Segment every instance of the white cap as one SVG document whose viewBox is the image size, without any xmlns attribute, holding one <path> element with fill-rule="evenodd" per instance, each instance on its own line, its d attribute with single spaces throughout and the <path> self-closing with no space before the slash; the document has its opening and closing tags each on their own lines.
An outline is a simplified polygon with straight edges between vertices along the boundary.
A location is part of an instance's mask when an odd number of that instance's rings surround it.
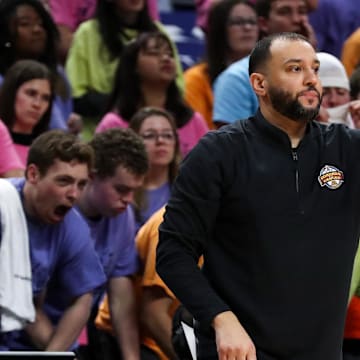
<svg viewBox="0 0 360 360">
<path fill-rule="evenodd" d="M 323 87 L 334 87 L 343 88 L 350 91 L 350 87 L 349 80 L 344 67 L 340 60 L 334 56 L 328 53 L 322 52 L 318 52 L 317 56 L 320 62 L 319 76 Z"/>
</svg>

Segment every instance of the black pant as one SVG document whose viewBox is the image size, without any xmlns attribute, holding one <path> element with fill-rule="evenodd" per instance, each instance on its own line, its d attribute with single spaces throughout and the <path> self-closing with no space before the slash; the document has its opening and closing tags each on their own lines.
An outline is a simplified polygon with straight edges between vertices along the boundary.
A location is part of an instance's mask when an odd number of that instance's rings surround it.
<svg viewBox="0 0 360 360">
<path fill-rule="evenodd" d="M 360 360 L 360 339 L 344 339 L 343 344 L 343 360 Z"/>
<path fill-rule="evenodd" d="M 89 342 L 87 346 L 79 348 L 77 355 L 78 360 L 121 360 L 123 359 L 116 340 L 112 335 L 104 331 L 98 329 L 95 327 L 91 329 L 91 333 L 88 332 L 88 338 Z M 159 360 L 159 357 L 150 349 L 143 345 L 141 345 L 140 353 L 141 355 L 141 360 Z"/>
</svg>

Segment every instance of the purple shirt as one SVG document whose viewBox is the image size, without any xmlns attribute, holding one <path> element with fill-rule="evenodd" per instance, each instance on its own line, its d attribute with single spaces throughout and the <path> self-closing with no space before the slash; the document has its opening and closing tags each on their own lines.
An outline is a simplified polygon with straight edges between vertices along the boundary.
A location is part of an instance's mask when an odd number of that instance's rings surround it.
<svg viewBox="0 0 360 360">
<path fill-rule="evenodd" d="M 107 278 L 126 276 L 134 274 L 138 268 L 138 261 L 135 243 L 135 223 L 133 211 L 129 205 L 124 212 L 114 217 L 105 217 L 95 220 L 84 217 L 90 229 L 91 237 Z"/>
<path fill-rule="evenodd" d="M 52 106 L 50 120 L 49 125 L 49 129 L 61 129 L 66 130 L 68 129 L 67 122 L 73 110 L 73 104 L 71 94 L 71 89 L 69 81 L 66 75 L 62 66 L 58 66 L 57 70 L 60 76 L 62 77 L 66 87 L 70 95 L 68 98 L 64 99 L 58 95 L 55 95 Z M 4 78 L 0 73 L 0 86 L 2 85 Z"/>
<path fill-rule="evenodd" d="M 138 260 L 134 242 L 135 234 L 135 229 L 134 218 L 132 210 L 129 207 L 125 212 L 115 217 L 109 218 L 104 217 L 97 220 L 91 220 L 83 216 L 78 208 L 73 210 L 81 218 L 81 222 L 85 226 L 82 230 L 91 246 L 91 249 L 96 251 L 97 259 L 99 259 L 102 269 L 105 274 L 105 282 L 111 278 L 130 275 L 134 274 L 138 268 Z M 64 304 L 68 303 L 72 300 L 72 296 L 68 292 L 64 292 L 57 281 L 53 281 L 48 288 L 45 307 L 47 313 L 56 324 L 65 308 Z M 105 286 L 98 286 L 94 294 L 93 303 L 96 305 L 105 290 Z M 78 277 L 77 271 L 69 275 L 76 281 Z"/>
<path fill-rule="evenodd" d="M 57 224 L 47 224 L 26 216 L 29 235 L 32 272 L 33 293 L 36 296 L 46 289 L 48 297 L 56 303 L 57 310 L 45 309 L 52 322 L 56 324 L 63 312 L 71 302 L 75 298 L 102 286 L 106 280 L 101 264 L 90 240 L 89 229 L 76 209 L 71 209 L 65 217 L 63 221 Z M 19 350 L 31 348 L 24 331 L 13 332 L 6 339 L 8 348 L 12 350 Z M 23 200 L 24 178 L 9 179 L 20 193 Z"/>
<path fill-rule="evenodd" d="M 345 41 L 355 29 L 360 26 L 360 8 L 356 0 L 319 0 L 317 8 L 309 14 L 309 23 L 313 26 L 317 40 L 317 51 L 321 51 L 330 53 L 336 57 L 340 58 L 342 47 Z"/>
<path fill-rule="evenodd" d="M 156 189 L 151 190 L 147 190 L 145 193 L 147 206 L 139 212 L 139 216 L 136 220 L 136 230 L 138 230 L 154 213 L 167 203 L 170 196 L 170 192 L 171 192 L 169 183 L 166 183 Z"/>
</svg>

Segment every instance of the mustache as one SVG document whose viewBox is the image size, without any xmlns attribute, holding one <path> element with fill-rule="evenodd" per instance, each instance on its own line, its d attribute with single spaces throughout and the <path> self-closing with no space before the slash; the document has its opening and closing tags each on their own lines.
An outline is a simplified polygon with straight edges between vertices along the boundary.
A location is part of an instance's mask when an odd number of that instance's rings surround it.
<svg viewBox="0 0 360 360">
<path fill-rule="evenodd" d="M 298 92 L 298 97 L 303 95 L 307 92 L 309 91 L 313 91 L 316 92 L 317 95 L 320 100 L 322 97 L 320 93 L 315 87 L 311 86 L 310 86 L 305 90 L 304 90 L 299 93 Z"/>
</svg>

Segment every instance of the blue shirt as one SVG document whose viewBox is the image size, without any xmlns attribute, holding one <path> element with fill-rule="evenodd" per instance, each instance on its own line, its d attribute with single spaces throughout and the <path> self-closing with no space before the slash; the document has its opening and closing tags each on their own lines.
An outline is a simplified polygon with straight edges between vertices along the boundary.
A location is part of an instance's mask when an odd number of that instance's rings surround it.
<svg viewBox="0 0 360 360">
<path fill-rule="evenodd" d="M 240 119 L 245 119 L 255 114 L 258 107 L 258 100 L 251 86 L 249 79 L 248 71 L 249 57 L 246 57 L 232 64 L 217 77 L 214 83 L 214 98 L 213 121 L 216 122 L 221 122 L 232 123 Z"/>
</svg>

